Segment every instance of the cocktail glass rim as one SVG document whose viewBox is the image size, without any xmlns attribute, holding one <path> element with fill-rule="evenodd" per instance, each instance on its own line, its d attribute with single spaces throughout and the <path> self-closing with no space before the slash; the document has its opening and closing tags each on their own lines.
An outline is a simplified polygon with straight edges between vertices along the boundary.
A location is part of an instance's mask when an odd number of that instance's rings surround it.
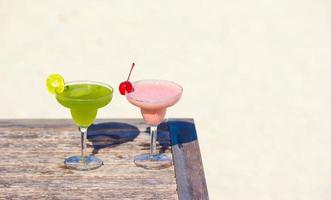
<svg viewBox="0 0 331 200">
<path fill-rule="evenodd" d="M 133 86 L 142 82 L 163 82 L 170 83 L 174 85 L 179 88 L 180 88 L 180 92 L 177 95 L 173 96 L 158 100 L 153 101 L 153 100 L 142 99 L 136 98 L 132 95 L 135 92 L 129 93 L 127 93 L 126 96 L 127 98 L 132 99 L 139 102 L 148 103 L 162 103 L 168 100 L 176 97 L 176 98 L 181 96 L 183 92 L 183 87 L 177 83 L 176 82 L 162 79 L 141 79 L 143 80 L 139 80 L 132 82 Z"/>
<path fill-rule="evenodd" d="M 114 90 L 113 87 L 108 84 L 102 82 L 86 80 L 76 80 L 78 81 L 73 81 L 65 82 L 65 83 L 64 87 L 72 85 L 83 84 L 93 84 L 103 86 L 111 90 L 111 93 L 107 95 L 97 98 L 84 99 L 74 98 L 67 97 L 60 95 L 63 93 L 58 93 L 56 94 L 56 98 L 59 98 L 63 100 L 68 99 L 70 99 L 72 101 L 77 101 L 81 102 L 88 101 L 99 100 L 107 97 L 113 95 Z"/>
</svg>

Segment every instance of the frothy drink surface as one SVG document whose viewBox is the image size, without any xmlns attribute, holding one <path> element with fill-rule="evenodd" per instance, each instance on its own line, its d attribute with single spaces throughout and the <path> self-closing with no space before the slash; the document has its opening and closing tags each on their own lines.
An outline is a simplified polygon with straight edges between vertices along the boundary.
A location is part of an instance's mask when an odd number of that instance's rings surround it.
<svg viewBox="0 0 331 200">
<path fill-rule="evenodd" d="M 139 82 L 140 81 L 133 83 L 134 91 L 128 94 L 127 95 L 127 99 L 133 104 L 141 108 L 141 111 L 145 121 L 150 124 L 155 125 L 159 124 L 164 118 L 165 113 L 167 107 L 171 106 L 177 102 L 181 96 L 182 88 L 176 84 L 168 81 L 145 81 Z"/>
</svg>

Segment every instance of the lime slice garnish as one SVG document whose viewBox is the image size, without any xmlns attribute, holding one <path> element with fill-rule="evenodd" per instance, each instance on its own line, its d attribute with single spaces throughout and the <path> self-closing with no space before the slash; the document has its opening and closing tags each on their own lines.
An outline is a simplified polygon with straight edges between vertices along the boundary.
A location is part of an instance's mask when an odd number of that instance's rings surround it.
<svg viewBox="0 0 331 200">
<path fill-rule="evenodd" d="M 53 94 L 58 93 L 62 93 L 64 90 L 64 84 L 65 86 L 64 80 L 62 76 L 58 74 L 53 74 L 49 76 L 48 77 L 46 83 L 47 88 L 50 93 Z"/>
</svg>

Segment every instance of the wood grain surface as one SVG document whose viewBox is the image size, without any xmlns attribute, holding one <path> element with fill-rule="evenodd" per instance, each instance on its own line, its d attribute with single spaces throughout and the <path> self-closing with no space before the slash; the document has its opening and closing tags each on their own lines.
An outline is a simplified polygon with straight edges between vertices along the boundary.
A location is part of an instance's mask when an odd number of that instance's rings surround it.
<svg viewBox="0 0 331 200">
<path fill-rule="evenodd" d="M 105 162 L 101 168 L 91 171 L 75 171 L 67 169 L 63 166 L 64 158 L 74 155 L 78 155 L 80 151 L 80 136 L 76 126 L 70 120 L 52 119 L 27 120 L 0 120 L 0 199 L 118 199 L 178 199 L 174 167 L 161 170 L 148 170 L 136 167 L 133 162 L 133 157 L 138 154 L 147 153 L 149 148 L 149 135 L 146 131 L 148 126 L 141 120 L 135 119 L 124 119 L 99 120 L 88 130 L 88 152 L 95 154 Z M 169 134 L 167 124 L 162 124 L 159 129 L 159 149 L 172 156 L 169 146 Z"/>
<path fill-rule="evenodd" d="M 202 161 L 195 127 L 193 119 L 172 119 L 167 122 L 169 130 L 172 143 L 173 160 L 175 168 L 178 192 L 179 199 L 205 200 L 209 199 Z"/>
</svg>

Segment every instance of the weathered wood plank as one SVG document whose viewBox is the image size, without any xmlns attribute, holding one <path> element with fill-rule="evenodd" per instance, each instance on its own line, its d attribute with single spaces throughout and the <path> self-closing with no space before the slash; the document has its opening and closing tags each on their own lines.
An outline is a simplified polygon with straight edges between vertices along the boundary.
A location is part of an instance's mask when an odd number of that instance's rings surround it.
<svg viewBox="0 0 331 200">
<path fill-rule="evenodd" d="M 88 136 L 88 152 L 95 154 L 103 160 L 105 165 L 96 170 L 87 172 L 74 171 L 63 167 L 63 158 L 79 153 L 79 134 L 76 127 L 71 120 L 58 119 L 54 120 L 27 120 L 0 120 L 0 165 L 0 199 L 126 199 L 178 199 L 173 167 L 161 170 L 147 170 L 136 167 L 133 163 L 133 157 L 138 154 L 149 152 L 149 136 L 147 132 L 147 126 L 142 120 L 132 119 L 97 120 L 94 126 L 89 129 Z M 165 151 L 170 157 L 169 140 L 169 133 L 165 124 L 160 129 L 161 143 L 159 147 L 160 151 Z"/>
<path fill-rule="evenodd" d="M 194 121 L 189 119 L 172 119 L 174 120 L 169 120 L 168 125 L 169 128 L 175 169 L 179 199 L 192 200 L 208 200 L 208 194 L 206 182 L 199 147 Z"/>
<path fill-rule="evenodd" d="M 72 171 L 63 167 L 63 158 L 79 153 L 79 134 L 76 127 L 71 120 L 28 119 L 14 120 L 0 120 L 0 160 L 0 199 L 87 199 L 91 198 L 108 199 L 178 199 L 208 199 L 207 189 L 193 120 L 188 119 L 170 120 L 159 127 L 158 139 L 161 145 L 157 145 L 160 151 L 170 154 L 170 145 L 169 134 L 171 135 L 173 156 L 175 167 L 175 173 L 173 167 L 161 170 L 145 170 L 134 166 L 132 160 L 135 155 L 148 152 L 149 148 L 149 138 L 147 126 L 141 119 L 125 119 L 97 120 L 94 126 L 89 129 L 88 140 L 88 152 L 96 154 L 104 161 L 105 165 L 94 171 L 86 172 Z M 176 179 L 174 176 L 176 171 Z"/>
</svg>

